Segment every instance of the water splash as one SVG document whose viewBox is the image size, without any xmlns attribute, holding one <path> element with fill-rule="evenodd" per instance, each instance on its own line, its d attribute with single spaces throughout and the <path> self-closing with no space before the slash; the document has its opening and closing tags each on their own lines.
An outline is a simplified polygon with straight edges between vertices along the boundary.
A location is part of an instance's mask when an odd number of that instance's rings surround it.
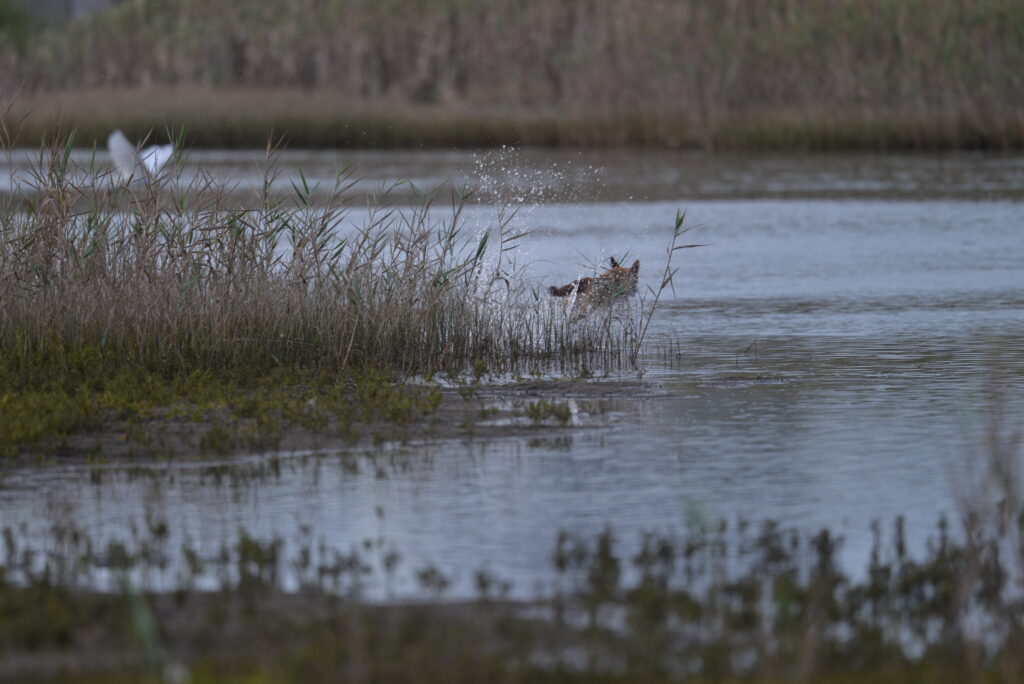
<svg viewBox="0 0 1024 684">
<path fill-rule="evenodd" d="M 518 243 L 514 251 L 506 253 L 508 270 L 523 278 L 531 265 L 539 261 L 546 261 L 552 255 L 539 252 L 531 235 L 551 230 L 537 223 L 541 206 L 555 203 L 580 206 L 570 211 L 584 214 L 587 204 L 579 204 L 584 194 L 593 201 L 593 187 L 600 187 L 604 168 L 586 162 L 576 163 L 571 159 L 556 160 L 531 158 L 529 154 L 518 148 L 504 146 L 498 149 L 480 152 L 474 155 L 470 182 L 476 189 L 476 195 L 482 204 L 491 206 L 506 217 L 508 221 L 497 220 L 505 234 L 527 234 L 526 238 Z M 493 230 L 488 238 L 488 252 L 483 268 L 490 269 L 501 260 L 502 244 Z M 587 254 L 556 255 L 559 260 L 584 258 L 589 261 Z M 547 289 L 542 283 L 536 283 L 535 289 L 542 293 Z M 576 277 L 584 277 L 588 269 L 582 266 Z M 485 234 L 482 230 L 478 235 L 478 240 Z"/>
</svg>

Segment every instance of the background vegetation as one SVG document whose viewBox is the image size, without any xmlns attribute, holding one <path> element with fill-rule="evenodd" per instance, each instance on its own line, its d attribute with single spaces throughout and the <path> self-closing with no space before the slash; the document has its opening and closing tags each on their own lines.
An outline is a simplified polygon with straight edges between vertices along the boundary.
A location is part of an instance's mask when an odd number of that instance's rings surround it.
<svg viewBox="0 0 1024 684">
<path fill-rule="evenodd" d="M 41 132 L 57 107 L 83 130 L 104 138 L 110 123 L 94 126 L 113 90 L 122 95 L 115 113 L 122 123 L 152 128 L 166 117 L 187 125 L 201 145 L 261 145 L 270 127 L 290 132 L 293 143 L 333 145 L 482 144 L 512 143 L 701 145 L 709 147 L 961 147 L 1018 148 L 1024 143 L 1024 4 L 1013 0 L 532 0 L 520 1 L 312 0 L 217 3 L 187 0 L 153 3 L 133 0 L 92 16 L 39 30 L 20 40 L 0 37 L 0 85 L 7 94 L 17 91 Z M 97 91 L 98 102 L 81 107 L 83 91 Z"/>
</svg>

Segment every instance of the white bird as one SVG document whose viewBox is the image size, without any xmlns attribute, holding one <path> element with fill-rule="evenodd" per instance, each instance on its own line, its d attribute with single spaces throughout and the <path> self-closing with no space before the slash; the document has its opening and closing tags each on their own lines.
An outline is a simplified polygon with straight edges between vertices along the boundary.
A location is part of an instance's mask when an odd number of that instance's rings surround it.
<svg viewBox="0 0 1024 684">
<path fill-rule="evenodd" d="M 108 137 L 108 149 L 114 166 L 123 182 L 128 182 L 134 179 L 151 178 L 157 177 L 161 169 L 171 158 L 174 152 L 174 145 L 154 145 L 146 147 L 140 151 L 130 142 L 120 130 L 116 130 Z"/>
</svg>

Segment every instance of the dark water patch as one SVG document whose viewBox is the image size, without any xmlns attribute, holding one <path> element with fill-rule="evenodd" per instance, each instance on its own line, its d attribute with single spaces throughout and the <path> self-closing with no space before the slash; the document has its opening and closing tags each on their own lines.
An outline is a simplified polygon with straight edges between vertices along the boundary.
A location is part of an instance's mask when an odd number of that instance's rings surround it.
<svg viewBox="0 0 1024 684">
<path fill-rule="evenodd" d="M 787 379 L 783 377 L 751 376 L 737 376 L 733 377 L 721 377 L 712 379 L 708 381 L 708 385 L 715 388 L 729 388 L 746 387 L 754 385 L 781 385 L 786 383 Z"/>
</svg>

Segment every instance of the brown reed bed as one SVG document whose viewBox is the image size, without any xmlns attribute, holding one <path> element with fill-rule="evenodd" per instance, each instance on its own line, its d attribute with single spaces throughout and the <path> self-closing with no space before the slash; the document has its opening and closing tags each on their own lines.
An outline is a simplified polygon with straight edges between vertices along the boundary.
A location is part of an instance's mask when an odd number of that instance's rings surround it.
<svg viewBox="0 0 1024 684">
<path fill-rule="evenodd" d="M 287 365 L 334 370 L 363 367 L 390 368 L 401 374 L 444 372 L 478 359 L 496 368 L 526 357 L 551 357 L 576 350 L 608 348 L 609 341 L 590 336 L 597 328 L 560 326 L 555 311 L 536 306 L 536 295 L 517 279 L 507 259 L 522 235 L 508 233 L 509 215 L 497 214 L 489 232 L 468 236 L 460 216 L 469 192 L 445 188 L 424 194 L 416 207 L 391 207 L 385 188 L 361 225 L 352 225 L 344 196 L 355 180 L 342 170 L 332 188 L 311 188 L 304 179 L 291 187 L 288 200 L 275 193 L 277 170 L 270 152 L 263 190 L 241 207 L 227 192 L 229 185 L 203 175 L 179 183 L 170 175 L 123 184 L 104 168 L 73 168 L 68 139 L 43 151 L 29 186 L 19 188 L 9 201 L 14 209 L 4 212 L 0 276 L 2 287 L 3 340 L 18 361 L 73 356 L 72 350 L 98 349 L 143 368 L 169 372 L 207 368 L 259 369 Z"/>
<path fill-rule="evenodd" d="M 147 131 L 169 120 L 189 124 L 199 145 L 260 146 L 270 130 L 287 131 L 294 144 L 315 146 L 494 145 L 498 144 L 585 145 L 631 144 L 696 145 L 712 148 L 887 149 L 985 148 L 1018 150 L 1024 143 L 1024 83 L 1018 66 L 1024 59 L 1024 8 L 1014 0 L 838 0 L 832 3 L 779 0 L 674 2 L 670 0 L 485 2 L 379 3 L 362 0 L 268 0 L 213 8 L 198 0 L 176 0 L 155 5 L 131 3 L 82 19 L 0 38 L 0 90 L 21 93 L 33 109 L 62 100 L 66 116 L 84 131 L 106 131 L 115 111 Z M 80 108 L 82 91 L 132 101 L 130 108 Z M 45 133 L 47 114 L 39 113 L 31 141 Z M 185 107 L 169 102 L 185 92 L 197 93 Z M 228 111 L 227 115 L 204 119 L 206 112 Z M 162 106 L 152 119 L 149 111 L 155 100 Z M 234 106 L 249 101 L 262 107 Z"/>
</svg>

